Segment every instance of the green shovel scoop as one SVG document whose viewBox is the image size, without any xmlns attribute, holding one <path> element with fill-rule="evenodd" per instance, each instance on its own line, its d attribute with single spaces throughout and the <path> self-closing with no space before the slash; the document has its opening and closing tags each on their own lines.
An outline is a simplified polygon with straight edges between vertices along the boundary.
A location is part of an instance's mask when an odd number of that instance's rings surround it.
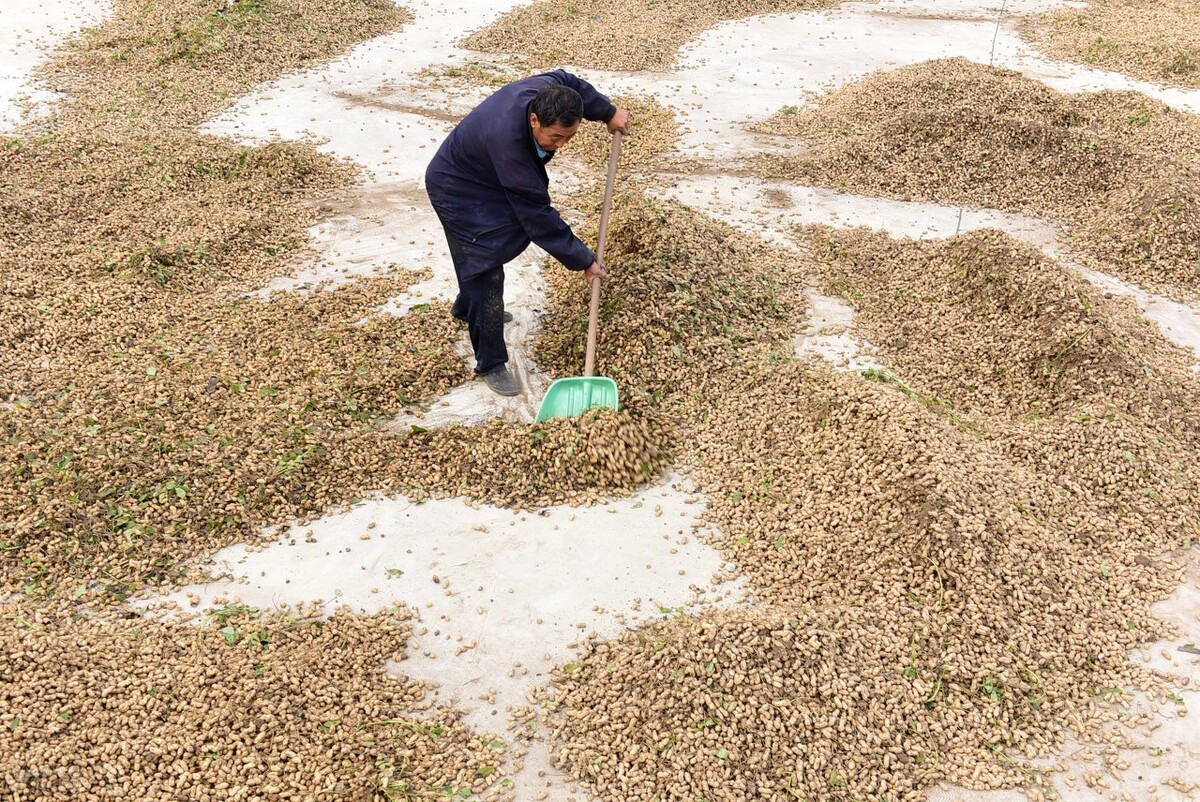
<svg viewBox="0 0 1200 802">
<path fill-rule="evenodd" d="M 577 416 L 593 408 L 618 409 L 618 387 L 612 378 L 593 376 L 600 300 L 600 280 L 597 276 L 592 282 L 591 299 L 584 371 L 584 376 L 558 379 L 552 383 L 541 403 L 536 419 L 539 423 L 552 418 Z M 613 134 L 606 186 L 604 195 L 597 253 L 597 260 L 603 265 L 603 260 L 613 191 L 622 135 L 619 131 Z"/>
</svg>

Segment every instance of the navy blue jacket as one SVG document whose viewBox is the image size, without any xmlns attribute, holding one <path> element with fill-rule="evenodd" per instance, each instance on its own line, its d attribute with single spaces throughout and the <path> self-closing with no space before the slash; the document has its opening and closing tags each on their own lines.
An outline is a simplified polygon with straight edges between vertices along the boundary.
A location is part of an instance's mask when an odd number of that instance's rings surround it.
<svg viewBox="0 0 1200 802">
<path fill-rule="evenodd" d="M 442 223 L 459 241 L 463 252 L 455 265 L 459 278 L 466 281 L 515 258 L 534 242 L 571 270 L 583 270 L 595 262 L 595 255 L 571 230 L 551 204 L 545 165 L 553 155 L 539 156 L 529 121 L 529 106 L 540 87 L 555 83 L 567 86 L 581 94 L 586 120 L 608 122 L 617 111 L 610 101 L 587 82 L 561 69 L 511 83 L 498 90 L 460 121 L 441 146 L 426 170 L 426 190 Z"/>
</svg>

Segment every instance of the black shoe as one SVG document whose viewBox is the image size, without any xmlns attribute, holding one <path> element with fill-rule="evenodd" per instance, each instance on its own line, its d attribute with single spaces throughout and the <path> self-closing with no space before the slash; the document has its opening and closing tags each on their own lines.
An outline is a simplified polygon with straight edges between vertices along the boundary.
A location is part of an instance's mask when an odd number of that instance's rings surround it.
<svg viewBox="0 0 1200 802">
<path fill-rule="evenodd" d="M 515 396 L 520 394 L 521 390 L 516 380 L 503 364 L 480 375 L 491 389 L 498 394 L 504 396 Z"/>
<path fill-rule="evenodd" d="M 511 313 L 504 311 L 502 320 L 505 324 L 513 322 L 513 317 Z M 468 322 L 467 318 L 456 313 L 452 310 L 451 315 L 457 320 L 464 323 Z"/>
</svg>

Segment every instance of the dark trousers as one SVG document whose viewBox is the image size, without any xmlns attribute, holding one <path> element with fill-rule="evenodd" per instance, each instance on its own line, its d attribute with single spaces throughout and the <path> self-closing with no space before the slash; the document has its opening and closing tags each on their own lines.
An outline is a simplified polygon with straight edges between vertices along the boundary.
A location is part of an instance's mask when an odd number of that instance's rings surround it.
<svg viewBox="0 0 1200 802">
<path fill-rule="evenodd" d="M 477 276 L 464 280 L 459 266 L 466 263 L 461 245 L 453 234 L 443 224 L 450 252 L 455 265 L 459 291 L 451 310 L 452 316 L 467 322 L 470 339 L 476 359 L 475 372 L 481 374 L 508 362 L 508 354 L 504 338 L 504 304 L 503 300 L 504 280 L 503 265 L 499 265 Z"/>
</svg>

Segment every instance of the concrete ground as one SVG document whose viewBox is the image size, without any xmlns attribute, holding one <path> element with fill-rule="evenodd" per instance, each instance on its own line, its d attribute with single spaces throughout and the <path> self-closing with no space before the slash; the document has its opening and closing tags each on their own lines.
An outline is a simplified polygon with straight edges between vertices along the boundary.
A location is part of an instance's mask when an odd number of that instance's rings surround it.
<svg viewBox="0 0 1200 802">
<path fill-rule="evenodd" d="M 291 525 L 273 546 L 234 547 L 208 557 L 213 567 L 236 578 L 180 590 L 173 598 L 201 609 L 233 597 L 265 609 L 315 600 L 368 613 L 404 601 L 422 614 L 411 658 L 391 669 L 441 684 L 440 697 L 461 704 L 475 727 L 502 732 L 507 714 L 587 637 L 611 637 L 623 628 L 679 608 L 750 603 L 734 565 L 706 544 L 699 518 L 705 499 L 689 490 L 686 477 L 674 476 L 632 498 L 586 509 L 556 508 L 521 514 L 455 499 L 418 504 L 401 497 L 374 498 L 306 525 Z M 953 55 L 1019 70 L 1060 90 L 1134 88 L 1183 110 L 1200 113 L 1200 92 L 1160 88 L 1117 74 L 1054 62 L 1029 49 L 1012 28 L 1013 14 L 1062 5 L 1053 0 L 885 0 L 877 4 L 850 3 L 830 10 L 718 25 L 689 44 L 671 72 L 627 74 L 580 70 L 605 92 L 650 94 L 681 116 L 683 152 L 708 164 L 703 174 L 662 182 L 661 193 L 785 246 L 787 226 L 808 222 L 867 225 L 901 236 L 931 238 L 983 226 L 998 227 L 1055 254 L 1060 233 L 1052 223 L 993 211 L 889 201 L 750 179 L 733 171 L 737 158 L 781 143 L 741 130 L 745 124 L 871 72 Z M 454 43 L 519 3 L 508 0 L 409 2 L 417 18 L 398 33 L 373 40 L 327 66 L 294 74 L 254 92 L 204 128 L 243 142 L 306 137 L 324 140 L 324 149 L 367 166 L 373 177 L 349 198 L 330 205 L 328 218 L 310 232 L 319 259 L 263 289 L 303 289 L 325 279 L 369 274 L 382 264 L 432 269 L 434 277 L 387 304 L 395 314 L 454 293 L 452 273 L 438 224 L 424 198 L 421 178 L 426 162 L 455 121 L 483 97 L 482 91 L 448 97 L 423 90 L 421 70 L 489 59 Z M 1200 658 L 1178 647 L 1200 641 L 1200 566 L 1190 565 L 1187 582 L 1153 612 L 1179 625 L 1179 640 L 1148 647 L 1130 657 L 1179 676 L 1178 704 L 1159 705 L 1154 728 L 1134 733 L 1143 746 L 1124 755 L 1128 768 L 1097 781 L 1100 758 L 1077 744 L 1063 756 L 1070 768 L 1055 780 L 1065 799 L 1189 799 L 1200 787 L 1200 733 L 1185 711 L 1199 707 Z M 477 422 L 494 416 L 530 421 L 548 381 L 526 351 L 544 302 L 540 271 L 543 255 L 532 249 L 509 269 L 506 303 L 517 319 L 508 334 L 515 364 L 529 394 L 503 402 L 477 382 L 458 387 L 425 410 L 411 410 L 395 420 L 397 428 Z M 54 93 L 28 85 L 28 70 L 64 35 L 102 19 L 108 4 L 96 0 L 7 0 L 0 12 L 0 130 L 17 121 L 16 98 L 24 93 L 46 103 Z M 796 334 L 797 352 L 818 354 L 847 371 L 871 365 L 871 346 L 850 337 L 850 307 L 811 288 L 809 328 Z M 1106 275 L 1085 274 L 1106 291 L 1132 296 L 1165 335 L 1200 354 L 1200 308 L 1170 302 Z M 551 770 L 543 748 L 530 754 L 517 778 L 522 798 L 586 799 Z M 1019 795 L 938 788 L 930 794 L 936 800 L 1005 800 Z M 557 178 L 569 181 L 576 166 L 556 160 Z"/>
</svg>

